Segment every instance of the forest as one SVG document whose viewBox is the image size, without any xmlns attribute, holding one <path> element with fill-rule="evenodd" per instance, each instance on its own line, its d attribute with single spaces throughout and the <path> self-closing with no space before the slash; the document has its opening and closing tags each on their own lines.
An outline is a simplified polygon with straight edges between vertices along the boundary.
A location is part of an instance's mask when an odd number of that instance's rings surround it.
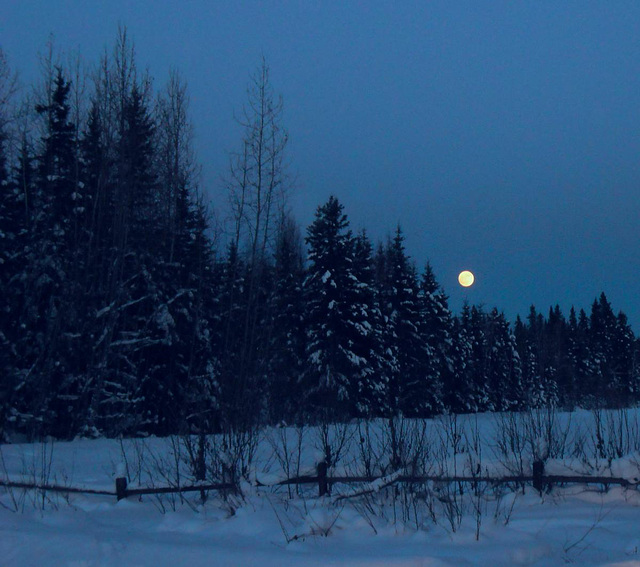
<svg viewBox="0 0 640 567">
<path fill-rule="evenodd" d="M 402 227 L 391 227 L 386 242 L 372 242 L 364 230 L 353 230 L 337 195 L 319 205 L 310 226 L 300 227 L 286 204 L 293 184 L 288 170 L 287 133 L 282 120 L 283 101 L 275 92 L 264 59 L 251 75 L 239 123 L 241 135 L 224 178 L 229 202 L 207 204 L 195 153 L 187 85 L 177 70 L 170 73 L 167 84 L 157 90 L 151 77 L 138 67 L 132 41 L 121 28 L 114 43 L 86 73 L 79 65 L 60 64 L 52 51 L 43 57 L 41 83 L 30 90 L 19 86 L 16 73 L 0 49 L 0 191 L 0 439 L 141 436 L 215 432 L 274 424 L 344 422 L 356 417 L 430 417 L 438 414 L 520 410 L 543 407 L 626 407 L 636 404 L 640 395 L 640 345 L 624 313 L 616 313 L 603 292 L 588 309 L 535 308 L 512 324 L 498 308 L 466 304 L 458 315 L 453 312 L 430 264 L 418 267 L 406 252 Z"/>
</svg>

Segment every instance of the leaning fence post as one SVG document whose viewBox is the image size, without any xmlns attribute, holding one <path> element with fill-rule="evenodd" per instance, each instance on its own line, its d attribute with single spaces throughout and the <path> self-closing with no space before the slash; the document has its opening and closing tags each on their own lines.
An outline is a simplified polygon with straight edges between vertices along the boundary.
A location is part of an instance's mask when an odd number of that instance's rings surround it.
<svg viewBox="0 0 640 567">
<path fill-rule="evenodd" d="M 117 477 L 116 480 L 116 493 L 117 501 L 127 498 L 127 479 L 124 477 Z"/>
<path fill-rule="evenodd" d="M 534 461 L 533 466 L 533 486 L 535 490 L 542 494 L 543 488 L 543 482 L 542 478 L 544 474 L 544 465 L 543 461 L 537 460 L 539 461 Z"/>
<path fill-rule="evenodd" d="M 327 495 L 329 492 L 327 478 L 327 465 L 325 461 L 321 461 L 317 466 L 318 488 L 320 497 Z"/>
</svg>

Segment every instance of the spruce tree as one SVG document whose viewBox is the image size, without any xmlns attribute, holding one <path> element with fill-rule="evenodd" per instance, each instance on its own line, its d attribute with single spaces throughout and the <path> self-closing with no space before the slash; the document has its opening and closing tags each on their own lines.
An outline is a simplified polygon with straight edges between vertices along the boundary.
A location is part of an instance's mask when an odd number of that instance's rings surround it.
<svg viewBox="0 0 640 567">
<path fill-rule="evenodd" d="M 0 383 L 0 442 L 4 441 L 4 431 L 10 419 L 14 420 L 17 412 L 15 391 L 17 375 L 16 343 L 19 339 L 19 331 L 17 307 L 19 303 L 19 296 L 17 292 L 17 279 L 22 268 L 20 260 L 21 255 L 20 242 L 23 230 L 19 196 L 16 184 L 9 177 L 7 154 L 7 135 L 3 128 L 5 120 L 0 117 L 0 298 L 0 370 L 4 378 Z M 4 108 L 0 107 L 0 112 L 4 112 Z"/>
<path fill-rule="evenodd" d="M 246 310 L 246 266 L 239 254 L 235 242 L 230 242 L 226 256 L 220 259 L 217 268 L 220 275 L 219 295 L 221 319 L 222 341 L 220 356 L 221 362 L 220 375 L 222 414 L 225 423 L 230 423 L 239 418 L 236 413 L 242 409 L 238 405 L 240 397 L 240 388 L 237 382 L 240 363 L 241 349 L 241 342 L 243 338 L 243 329 L 238 324 Z"/>
<path fill-rule="evenodd" d="M 523 405 L 524 395 L 522 386 L 521 367 L 520 359 L 517 351 L 515 339 L 503 314 L 494 307 L 487 318 L 487 343 L 488 347 L 487 360 L 487 381 L 489 392 L 489 407 L 494 411 L 501 411 L 521 409 Z"/>
<path fill-rule="evenodd" d="M 523 392 L 525 406 L 536 408 L 543 407 L 546 402 L 546 395 L 539 368 L 539 359 L 535 343 L 530 336 L 529 327 L 526 326 L 518 315 L 514 327 L 514 334 L 518 352 L 521 362 Z"/>
<path fill-rule="evenodd" d="M 74 148 L 75 125 L 70 122 L 70 108 L 68 100 L 71 85 L 64 76 L 60 67 L 56 69 L 49 100 L 36 106 L 37 113 L 43 117 L 45 124 L 45 134 L 42 140 L 42 152 L 39 157 L 38 212 L 36 225 L 39 230 L 46 233 L 54 252 L 60 252 L 63 247 L 72 245 L 75 235 L 73 231 L 75 216 L 82 213 L 82 208 L 77 205 L 81 199 L 75 177 L 76 158 Z"/>
<path fill-rule="evenodd" d="M 355 378 L 369 362 L 358 350 L 364 330 L 360 325 L 360 305 L 354 303 L 357 293 L 357 281 L 353 271 L 353 238 L 349 229 L 349 222 L 343 211 L 343 205 L 332 195 L 327 203 L 317 209 L 314 221 L 307 230 L 306 242 L 309 248 L 308 260 L 309 266 L 304 285 L 306 345 L 305 356 L 307 369 L 302 379 L 308 412 L 317 419 L 345 419 L 355 414 L 357 385 Z"/>
<path fill-rule="evenodd" d="M 392 241 L 388 244 L 386 254 L 386 272 L 382 295 L 383 311 L 387 328 L 385 335 L 385 346 L 389 375 L 389 410 L 395 414 L 400 413 L 409 416 L 430 416 L 439 409 L 439 389 L 437 383 L 432 380 L 430 365 L 434 353 L 423 337 L 423 324 L 416 271 L 405 252 L 403 231 L 398 227 Z"/>
<path fill-rule="evenodd" d="M 544 325 L 544 371 L 546 397 L 545 401 L 547 405 L 555 405 L 559 402 L 566 406 L 569 401 L 573 387 L 569 370 L 566 322 L 558 304 L 554 308 L 550 308 L 548 318 Z M 570 393 L 565 396 L 565 392 Z"/>
<path fill-rule="evenodd" d="M 576 391 L 579 392 L 577 402 L 586 407 L 593 407 L 596 403 L 596 387 L 593 369 L 593 362 L 590 352 L 590 327 L 589 318 L 584 309 L 580 309 L 577 319 L 575 318 L 570 319 L 570 327 L 569 331 L 570 341 L 570 352 L 575 374 Z"/>
<path fill-rule="evenodd" d="M 452 341 L 452 320 L 447 297 L 438 284 L 431 265 L 427 262 L 421 279 L 419 296 L 424 340 L 432 354 L 427 363 L 428 378 L 432 384 L 434 403 L 433 411 L 439 412 L 447 405 L 443 397 L 448 387 L 451 399 L 451 384 L 455 382 L 454 373 L 455 369 L 453 359 L 454 353 Z"/>
<path fill-rule="evenodd" d="M 123 110 L 123 126 L 114 156 L 114 203 L 112 236 L 107 291 L 96 314 L 97 323 L 94 362 L 101 386 L 92 400 L 92 412 L 98 429 L 112 435 L 123 433 L 149 433 L 161 431 L 168 418 L 160 412 L 171 411 L 172 377 L 162 378 L 168 354 L 161 349 L 171 343 L 176 332 L 166 305 L 173 297 L 170 290 L 163 289 L 158 214 L 156 203 L 157 180 L 154 167 L 153 123 L 143 89 L 135 84 Z"/>
<path fill-rule="evenodd" d="M 379 297 L 376 287 L 374 268 L 373 247 L 364 229 L 354 239 L 353 271 L 355 287 L 353 291 L 352 307 L 353 319 L 355 323 L 353 337 L 353 349 L 360 357 L 360 363 L 355 377 L 356 385 L 354 393 L 358 415 L 367 416 L 381 416 L 387 413 L 386 409 L 388 378 L 385 367 L 383 336 L 383 319 L 379 304 Z"/>
<path fill-rule="evenodd" d="M 304 265 L 302 249 L 302 239 L 295 221 L 290 217 L 284 217 L 281 223 L 276 244 L 273 289 L 269 302 L 269 310 L 267 362 L 268 399 L 269 420 L 273 423 L 289 423 L 301 417 L 299 400 L 302 394 L 299 383 L 303 368 L 304 352 L 305 347 L 303 321 L 304 310 L 303 297 Z"/>
<path fill-rule="evenodd" d="M 600 297 L 593 301 L 589 323 L 588 339 L 589 351 L 589 377 L 597 404 L 615 407 L 625 406 L 633 402 L 636 388 L 636 380 L 633 364 L 633 335 L 624 314 L 615 315 L 605 294 L 601 293 Z"/>
<path fill-rule="evenodd" d="M 8 395 L 5 406 L 12 415 L 11 429 L 27 432 L 27 427 L 34 425 L 28 417 L 32 410 L 30 387 L 30 368 L 34 367 L 38 354 L 37 346 L 28 323 L 36 310 L 27 299 L 32 292 L 32 278 L 36 249 L 30 229 L 32 217 L 30 206 L 35 190 L 35 159 L 26 138 L 23 137 L 16 163 L 12 169 L 8 185 L 4 186 L 3 208 L 6 222 L 5 237 L 4 260 L 2 273 L 4 309 L 1 325 L 5 343 L 4 358 L 5 370 L 7 378 L 5 391 Z M 18 419 L 17 415 L 25 416 Z"/>
<path fill-rule="evenodd" d="M 525 344 L 519 344 L 519 351 L 521 358 L 523 370 L 523 387 L 527 393 L 528 403 L 534 407 L 540 407 L 554 405 L 558 402 L 558 395 L 557 378 L 565 363 L 563 356 L 564 341 L 564 320 L 558 306 L 557 310 L 550 309 L 549 321 L 545 320 L 544 316 L 531 305 L 527 321 Z"/>
<path fill-rule="evenodd" d="M 616 318 L 616 323 L 612 353 L 613 371 L 616 377 L 617 390 L 617 394 L 614 400 L 615 405 L 624 407 L 628 407 L 637 401 L 640 390 L 640 371 L 635 360 L 635 338 L 628 321 L 627 317 L 623 312 L 619 312 Z"/>
<path fill-rule="evenodd" d="M 216 269 L 213 244 L 208 236 L 209 225 L 204 206 L 201 200 L 197 200 L 189 217 L 186 242 L 189 269 L 187 279 L 192 293 L 190 309 L 190 324 L 184 331 L 188 353 L 186 373 L 187 378 L 182 390 L 186 393 L 186 406 L 183 410 L 182 417 L 190 431 L 209 432 L 219 430 L 221 417 L 220 406 L 220 353 L 222 341 L 219 295 L 219 275 Z"/>
<path fill-rule="evenodd" d="M 80 320 L 83 315 L 82 293 L 77 283 L 77 276 L 82 270 L 74 232 L 79 214 L 77 184 L 75 173 L 76 158 L 74 140 L 75 126 L 69 120 L 70 109 L 68 101 L 70 83 L 66 81 L 61 69 L 57 67 L 44 101 L 35 107 L 44 122 L 31 196 L 27 187 L 31 175 L 28 154 L 23 151 L 20 183 L 24 184 L 23 197 L 32 197 L 31 203 L 25 202 L 29 212 L 29 228 L 23 258 L 27 267 L 20 284 L 23 288 L 19 319 L 24 339 L 19 356 L 24 367 L 30 368 L 24 379 L 25 419 L 30 435 L 50 434 L 60 437 L 70 437 L 76 433 L 77 422 L 81 420 L 80 401 L 83 384 L 83 367 L 85 362 L 80 343 Z"/>
<path fill-rule="evenodd" d="M 112 160 L 109 156 L 109 149 L 106 142 L 105 121 L 101 115 L 98 103 L 93 101 L 89 113 L 86 128 L 80 141 L 80 177 L 85 196 L 86 209 L 84 229 L 87 235 L 87 241 L 85 245 L 86 263 L 85 285 L 88 293 L 95 297 L 109 294 L 110 272 L 112 262 L 114 218 L 115 203 L 114 198 L 114 177 L 112 169 Z"/>
<path fill-rule="evenodd" d="M 450 377 L 443 383 L 443 400 L 447 409 L 454 413 L 468 413 L 477 411 L 478 407 L 475 392 L 474 369 L 472 342 L 470 320 L 470 309 L 469 304 L 465 302 L 460 316 L 454 318 L 452 322 L 452 342 L 450 352 L 450 361 L 453 367 Z"/>
<path fill-rule="evenodd" d="M 491 397 L 491 389 L 488 377 L 488 352 L 490 348 L 490 339 L 487 334 L 488 326 L 488 318 L 482 307 L 473 305 L 465 318 L 463 312 L 463 322 L 466 328 L 466 333 L 469 339 L 471 350 L 468 365 L 473 389 L 476 411 L 486 411 L 494 409 Z"/>
<path fill-rule="evenodd" d="M 613 354 L 617 322 L 610 304 L 603 292 L 599 298 L 595 299 L 592 305 L 589 323 L 589 348 L 591 379 L 598 406 L 599 405 L 612 403 L 620 388 L 619 377 L 615 371 Z"/>
</svg>

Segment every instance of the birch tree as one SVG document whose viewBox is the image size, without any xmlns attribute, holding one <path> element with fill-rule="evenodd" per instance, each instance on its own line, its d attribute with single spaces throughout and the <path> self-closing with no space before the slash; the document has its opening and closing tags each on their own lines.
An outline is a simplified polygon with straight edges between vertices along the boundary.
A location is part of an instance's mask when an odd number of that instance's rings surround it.
<svg viewBox="0 0 640 567">
<path fill-rule="evenodd" d="M 265 58 L 251 77 L 247 91 L 247 102 L 238 121 L 244 132 L 239 150 L 231 155 L 227 186 L 232 216 L 232 246 L 243 257 L 247 272 L 241 340 L 239 356 L 234 356 L 234 367 L 229 374 L 234 382 L 228 385 L 228 402 L 233 413 L 241 404 L 246 408 L 248 387 L 257 373 L 257 358 L 259 335 L 257 329 L 264 314 L 266 296 L 260 289 L 269 254 L 275 251 L 276 226 L 284 208 L 288 180 L 286 154 L 288 135 L 282 124 L 283 104 L 282 97 L 275 95 L 270 79 L 270 71 Z M 231 325 L 237 326 L 239 322 L 228 317 L 225 350 L 230 349 Z M 231 295 L 226 309 L 231 314 L 238 298 Z"/>
</svg>

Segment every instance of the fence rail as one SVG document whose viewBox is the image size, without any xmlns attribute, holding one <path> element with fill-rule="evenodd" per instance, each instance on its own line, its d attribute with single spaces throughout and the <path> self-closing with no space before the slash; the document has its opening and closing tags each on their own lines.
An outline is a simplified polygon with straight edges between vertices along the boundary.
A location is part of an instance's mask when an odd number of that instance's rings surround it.
<svg viewBox="0 0 640 567">
<path fill-rule="evenodd" d="M 256 487 L 274 487 L 296 485 L 317 484 L 319 497 L 330 494 L 330 487 L 335 484 L 369 484 L 373 485 L 361 491 L 350 494 L 339 495 L 339 499 L 349 498 L 373 492 L 397 483 L 417 484 L 429 482 L 447 483 L 530 484 L 539 492 L 559 484 L 584 484 L 619 485 L 626 488 L 638 488 L 640 482 L 618 477 L 570 475 L 544 475 L 544 464 L 536 461 L 533 467 L 533 475 L 517 475 L 497 477 L 490 477 L 478 475 L 462 476 L 441 476 L 435 475 L 413 476 L 396 473 L 385 477 L 365 476 L 328 476 L 326 464 L 322 463 L 318 466 L 316 475 L 307 475 L 290 478 L 274 483 L 265 484 L 258 481 Z M 97 490 L 48 484 L 38 485 L 34 483 L 0 480 L 0 487 L 80 494 L 114 496 L 118 501 L 132 496 L 165 494 L 191 492 L 222 491 L 236 491 L 239 487 L 233 483 L 202 484 L 183 486 L 149 487 L 129 488 L 125 477 L 118 477 L 115 482 L 115 491 Z"/>
<path fill-rule="evenodd" d="M 128 488 L 126 478 L 120 477 L 116 479 L 116 491 L 115 495 L 118 501 L 131 496 L 145 495 L 164 494 L 191 492 L 198 492 L 232 490 L 237 490 L 237 486 L 232 483 L 198 484 L 199 485 L 159 487 L 135 488 Z"/>
<path fill-rule="evenodd" d="M 523 484 L 528 483 L 532 484 L 535 489 L 540 492 L 555 485 L 564 484 L 587 484 L 618 485 L 628 488 L 637 488 L 640 482 L 620 477 L 573 475 L 547 475 L 544 471 L 544 464 L 538 461 L 533 464 L 533 475 L 516 475 L 497 477 L 490 477 L 479 475 L 454 476 L 432 475 L 423 475 L 417 476 L 396 474 L 385 477 L 365 476 L 328 476 L 325 468 L 322 464 L 318 467 L 316 476 L 301 476 L 288 479 L 271 484 L 257 484 L 267 487 L 307 484 L 318 484 L 319 497 L 329 494 L 331 484 L 370 483 L 381 482 L 379 486 L 370 488 L 373 491 L 397 483 L 411 483 L 416 484 L 428 482 L 451 483 Z"/>
<path fill-rule="evenodd" d="M 116 492 L 113 491 L 99 490 L 84 488 L 47 484 L 38 484 L 27 482 L 21 482 L 0 480 L 0 487 L 24 489 L 29 490 L 36 490 L 53 492 L 70 493 L 96 495 L 116 496 Z"/>
</svg>

